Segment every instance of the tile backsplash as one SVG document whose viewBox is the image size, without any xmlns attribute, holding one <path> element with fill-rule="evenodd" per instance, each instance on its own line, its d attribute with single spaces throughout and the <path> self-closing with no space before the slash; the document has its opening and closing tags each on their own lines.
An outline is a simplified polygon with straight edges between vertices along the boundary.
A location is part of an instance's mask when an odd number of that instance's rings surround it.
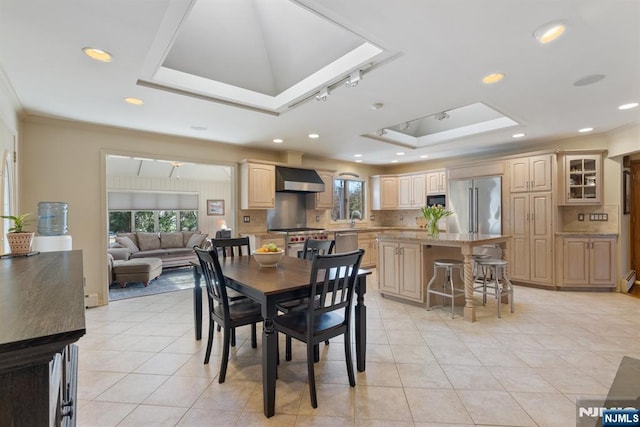
<svg viewBox="0 0 640 427">
<path fill-rule="evenodd" d="M 620 210 L 618 205 L 602 205 L 600 206 L 565 206 L 559 207 L 559 215 L 560 223 L 557 228 L 558 231 L 569 232 L 590 232 L 613 233 L 618 233 Z M 590 220 L 590 214 L 607 214 L 607 221 L 594 221 Z M 578 220 L 580 215 L 584 217 L 583 221 Z"/>
</svg>

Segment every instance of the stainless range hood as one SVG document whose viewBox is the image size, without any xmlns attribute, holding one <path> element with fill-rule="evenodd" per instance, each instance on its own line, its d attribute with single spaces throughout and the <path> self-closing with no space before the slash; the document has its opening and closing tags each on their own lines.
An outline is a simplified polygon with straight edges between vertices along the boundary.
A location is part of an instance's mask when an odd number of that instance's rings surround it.
<svg viewBox="0 0 640 427">
<path fill-rule="evenodd" d="M 323 192 L 325 189 L 324 183 L 318 174 L 315 170 L 293 168 L 287 167 L 276 166 L 276 192 L 316 193 L 319 192 Z"/>
</svg>

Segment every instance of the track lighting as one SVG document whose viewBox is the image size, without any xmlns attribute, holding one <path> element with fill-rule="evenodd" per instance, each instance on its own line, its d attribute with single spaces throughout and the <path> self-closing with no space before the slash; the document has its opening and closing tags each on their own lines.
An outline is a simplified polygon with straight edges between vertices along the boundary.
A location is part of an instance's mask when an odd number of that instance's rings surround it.
<svg viewBox="0 0 640 427">
<path fill-rule="evenodd" d="M 444 111 L 439 113 L 438 113 L 434 115 L 434 118 L 439 121 L 447 119 L 450 117 L 448 113 Z"/>
<path fill-rule="evenodd" d="M 377 132 L 378 136 L 382 136 L 386 135 L 387 131 L 387 130 L 383 128 L 383 129 L 378 130 Z"/>
<path fill-rule="evenodd" d="M 317 101 L 326 101 L 330 93 L 328 87 L 325 87 L 320 90 L 319 94 L 315 97 Z"/>
<path fill-rule="evenodd" d="M 362 78 L 361 71 L 359 70 L 355 70 L 349 77 L 345 84 L 346 87 L 356 87 L 361 79 Z"/>
</svg>

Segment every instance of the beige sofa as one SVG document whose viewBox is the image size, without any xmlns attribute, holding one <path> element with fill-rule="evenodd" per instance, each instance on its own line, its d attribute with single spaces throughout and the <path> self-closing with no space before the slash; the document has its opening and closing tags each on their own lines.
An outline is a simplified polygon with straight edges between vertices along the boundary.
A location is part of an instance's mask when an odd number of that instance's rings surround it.
<svg viewBox="0 0 640 427">
<path fill-rule="evenodd" d="M 156 233 L 141 232 L 125 233 L 118 233 L 116 236 L 116 242 L 107 251 L 113 255 L 118 252 L 118 256 L 114 256 L 115 259 L 131 260 L 141 258 L 158 258 L 162 260 L 162 268 L 189 266 L 191 261 L 197 262 L 198 260 L 193 250 L 193 246 L 202 246 L 206 239 L 207 235 L 191 231 L 180 231 L 182 232 Z M 128 255 L 123 253 L 123 248 L 129 251 Z"/>
</svg>

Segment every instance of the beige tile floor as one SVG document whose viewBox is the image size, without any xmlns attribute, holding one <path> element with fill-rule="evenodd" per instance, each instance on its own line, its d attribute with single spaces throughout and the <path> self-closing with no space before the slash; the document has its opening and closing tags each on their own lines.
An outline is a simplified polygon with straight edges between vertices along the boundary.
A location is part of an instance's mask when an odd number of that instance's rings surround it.
<svg viewBox="0 0 640 427">
<path fill-rule="evenodd" d="M 221 338 L 217 333 L 210 365 L 203 365 L 207 325 L 202 342 L 194 339 L 191 290 L 112 302 L 109 306 L 87 309 L 87 334 L 79 342 L 78 426 L 263 426 L 427 426 L 458 425 L 525 426 L 575 426 L 575 402 L 578 397 L 605 397 L 623 356 L 640 358 L 640 299 L 617 293 L 556 292 L 516 286 L 516 313 L 505 311 L 501 319 L 496 318 L 495 299 L 478 309 L 477 323 L 463 321 L 459 307 L 453 321 L 445 309 L 429 310 L 383 298 L 372 286 L 367 294 L 368 340 L 366 372 L 357 373 L 355 389 L 348 386 L 342 343 L 336 339 L 328 346 L 321 346 L 321 362 L 316 365 L 319 408 L 310 407 L 303 347 L 294 346 L 294 361 L 281 363 L 277 385 L 276 415 L 268 420 L 263 416 L 260 360 L 261 348 L 252 349 L 248 341 L 249 327 L 238 329 L 238 345 L 232 350 L 226 383 L 217 384 Z"/>
</svg>

